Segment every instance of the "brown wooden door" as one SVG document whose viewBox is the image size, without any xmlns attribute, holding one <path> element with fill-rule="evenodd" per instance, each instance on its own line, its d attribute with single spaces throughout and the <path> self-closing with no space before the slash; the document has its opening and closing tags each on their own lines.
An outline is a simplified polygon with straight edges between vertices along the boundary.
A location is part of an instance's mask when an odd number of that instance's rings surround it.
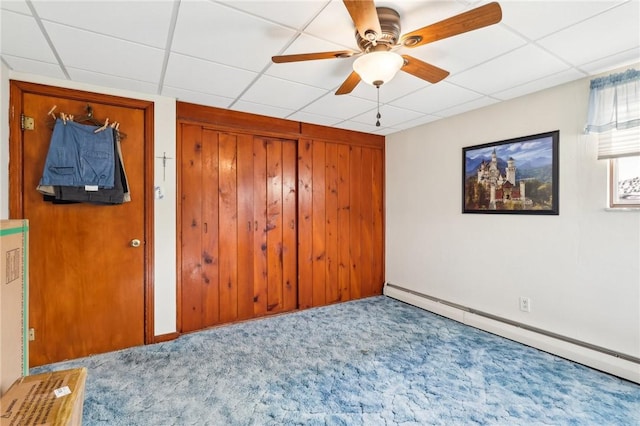
<svg viewBox="0 0 640 426">
<path fill-rule="evenodd" d="M 179 137 L 181 153 L 180 191 L 181 197 L 181 310 L 181 331 L 186 332 L 201 329 L 212 325 L 292 310 L 297 307 L 296 192 L 296 142 L 286 140 L 216 131 L 197 125 L 181 124 Z"/>
<path fill-rule="evenodd" d="M 20 163 L 11 171 L 22 175 L 12 179 L 12 206 L 12 216 L 28 218 L 30 228 L 29 269 L 30 273 L 29 310 L 29 326 L 35 329 L 35 340 L 30 343 L 30 367 L 143 344 L 145 339 L 145 243 L 149 243 L 145 225 L 145 121 L 149 112 L 142 108 L 119 105 L 118 98 L 78 93 L 74 91 L 49 89 L 23 84 L 22 90 L 12 89 L 12 105 L 21 105 L 25 115 L 35 119 L 35 129 L 22 131 L 22 138 L 13 144 L 12 159 Z M 88 97 L 92 98 L 91 104 L 96 119 L 117 121 L 126 137 L 122 142 L 122 150 L 132 201 L 121 205 L 57 204 L 46 202 L 36 188 L 41 177 L 52 131 L 48 123 L 48 111 L 56 104 L 56 112 L 79 115 L 85 111 Z M 141 240 L 141 247 L 130 246 L 133 239 Z"/>
</svg>

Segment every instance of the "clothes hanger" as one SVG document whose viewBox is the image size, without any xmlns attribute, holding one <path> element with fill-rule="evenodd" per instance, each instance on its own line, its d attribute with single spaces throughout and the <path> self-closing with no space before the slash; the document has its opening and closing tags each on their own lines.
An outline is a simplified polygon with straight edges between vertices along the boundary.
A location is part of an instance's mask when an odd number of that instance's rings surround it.
<svg viewBox="0 0 640 426">
<path fill-rule="evenodd" d="M 69 120 L 79 123 L 87 122 L 99 128 L 94 131 L 94 134 L 104 130 L 109 126 L 116 129 L 118 132 L 120 140 L 126 139 L 126 134 L 120 131 L 119 128 L 120 123 L 116 122 L 110 124 L 108 117 L 104 123 L 96 119 L 93 114 L 93 108 L 88 103 L 85 109 L 85 114 L 79 115 L 68 115 L 62 112 L 60 114 L 60 118 L 65 122 Z M 54 105 L 47 114 L 53 119 L 48 121 L 49 128 L 53 129 L 57 118 L 54 112 L 58 105 Z"/>
</svg>

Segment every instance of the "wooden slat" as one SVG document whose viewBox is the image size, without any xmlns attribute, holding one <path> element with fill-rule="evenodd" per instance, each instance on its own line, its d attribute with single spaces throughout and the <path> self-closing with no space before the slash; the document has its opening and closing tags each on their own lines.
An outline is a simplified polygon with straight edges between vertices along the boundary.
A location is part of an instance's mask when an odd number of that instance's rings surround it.
<svg viewBox="0 0 640 426">
<path fill-rule="evenodd" d="M 321 306 L 326 304 L 326 207 L 325 154 L 325 142 L 313 141 L 313 192 L 312 197 L 313 201 L 312 218 L 313 229 L 312 233 L 313 255 L 313 306 Z"/>
<path fill-rule="evenodd" d="M 337 144 L 331 143 L 326 143 L 325 158 L 325 186 L 326 190 L 325 197 L 326 224 L 325 233 L 326 261 L 326 303 L 334 303 L 340 300 L 338 273 L 339 258 L 338 245 L 338 173 L 337 165 L 338 161 L 338 149 Z"/>
<path fill-rule="evenodd" d="M 363 148 L 361 162 L 362 165 L 360 178 L 361 188 L 360 232 L 361 248 L 361 286 L 362 292 L 361 296 L 365 297 L 373 294 L 372 287 L 372 269 L 373 257 L 372 234 L 373 219 L 371 194 L 372 194 L 372 148 Z"/>
<path fill-rule="evenodd" d="M 350 299 L 350 244 L 351 240 L 350 235 L 350 196 L 349 173 L 349 155 L 350 151 L 348 145 L 340 144 L 338 147 L 338 215 L 337 217 L 338 223 L 337 227 L 338 231 L 338 279 L 340 298 L 342 302 Z"/>
<path fill-rule="evenodd" d="M 237 274 L 237 252 L 238 248 L 237 241 L 237 185 L 236 136 L 224 133 L 219 135 L 219 261 L 220 285 L 220 322 L 227 322 L 236 320 L 238 315 L 237 308 L 238 297 Z"/>
<path fill-rule="evenodd" d="M 266 185 L 267 181 L 267 177 L 266 164 L 267 160 L 266 141 L 262 138 L 254 137 L 253 148 L 254 161 L 253 174 L 254 183 L 253 184 L 253 233 L 254 255 L 253 278 L 254 285 L 253 307 L 255 317 L 267 314 L 267 276 L 268 272 L 267 251 L 267 189 Z"/>
<path fill-rule="evenodd" d="M 312 243 L 313 229 L 312 217 L 313 211 L 313 142 L 308 139 L 300 139 L 298 143 L 298 278 L 298 302 L 299 308 L 304 309 L 309 308 L 313 306 L 313 247 Z"/>
<path fill-rule="evenodd" d="M 385 137 L 371 134 L 347 130 L 306 123 L 301 123 L 300 129 L 302 137 L 317 141 L 321 140 L 325 141 L 345 143 L 354 146 L 369 146 L 384 149 Z"/>
<path fill-rule="evenodd" d="M 283 216 L 283 237 L 282 241 L 283 249 L 283 309 L 286 311 L 296 309 L 298 305 L 297 294 L 297 215 L 296 211 L 297 207 L 296 173 L 297 163 L 297 146 L 295 141 L 283 141 L 282 152 L 283 164 L 282 162 L 283 204 L 282 210 Z"/>
<path fill-rule="evenodd" d="M 218 226 L 218 192 L 217 194 L 219 161 L 218 154 L 218 132 L 207 130 L 202 130 L 202 161 L 200 187 L 192 189 L 199 192 L 203 223 L 201 228 L 202 236 L 201 258 L 202 272 L 202 287 L 203 323 L 201 328 L 220 323 L 219 294 L 219 271 L 218 267 L 219 255 Z"/>
<path fill-rule="evenodd" d="M 384 207 L 383 195 L 384 177 L 384 160 L 382 150 L 372 150 L 373 157 L 372 166 L 372 208 L 373 218 L 372 227 L 373 259 L 372 294 L 382 294 L 384 279 L 384 225 L 383 221 Z"/>
<path fill-rule="evenodd" d="M 254 207 L 254 158 L 253 135 L 239 135 L 237 147 L 237 188 L 238 242 L 238 319 L 246 319 L 254 317 L 254 251 L 255 247 L 253 239 L 254 235 L 253 227 Z"/>
<path fill-rule="evenodd" d="M 267 312 L 279 312 L 282 308 L 282 189 L 282 141 L 268 140 L 266 145 L 267 149 L 267 243 L 268 275 L 267 308 Z"/>
<path fill-rule="evenodd" d="M 361 235 L 361 220 L 360 220 L 362 200 L 362 181 L 361 183 L 362 168 L 361 164 L 363 147 L 350 147 L 350 175 L 349 179 L 350 189 L 350 239 L 351 243 L 350 252 L 350 292 L 352 300 L 362 297 L 362 292 Z"/>
<path fill-rule="evenodd" d="M 180 260 L 181 268 L 181 300 L 182 306 L 181 331 L 186 332 L 203 328 L 203 314 L 201 276 L 201 219 L 202 215 L 200 199 L 201 177 L 201 159 L 202 155 L 201 142 L 201 127 L 192 125 L 182 125 L 181 132 L 182 136 L 181 145 L 181 190 L 182 198 L 181 207 L 182 213 L 181 217 L 182 255 Z"/>
</svg>

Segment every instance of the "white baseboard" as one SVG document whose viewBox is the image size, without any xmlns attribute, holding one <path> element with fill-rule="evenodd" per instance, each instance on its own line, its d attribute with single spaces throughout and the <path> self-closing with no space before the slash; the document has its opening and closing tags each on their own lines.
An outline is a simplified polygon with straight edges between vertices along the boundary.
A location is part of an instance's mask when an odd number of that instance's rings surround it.
<svg viewBox="0 0 640 426">
<path fill-rule="evenodd" d="M 565 341 L 507 323 L 470 312 L 463 309 L 426 298 L 412 292 L 404 291 L 396 286 L 390 287 L 385 285 L 384 294 L 390 297 L 462 323 L 550 353 L 593 368 L 625 379 L 640 384 L 640 364 Z"/>
</svg>

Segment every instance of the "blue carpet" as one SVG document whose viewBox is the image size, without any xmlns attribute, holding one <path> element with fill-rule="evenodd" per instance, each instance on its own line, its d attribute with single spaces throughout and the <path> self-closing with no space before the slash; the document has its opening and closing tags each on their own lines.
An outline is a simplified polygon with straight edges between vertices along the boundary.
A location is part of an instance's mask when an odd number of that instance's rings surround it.
<svg viewBox="0 0 640 426">
<path fill-rule="evenodd" d="M 84 409 L 84 425 L 397 425 L 640 425 L 640 386 L 497 336 L 487 333 L 383 296 L 371 298 L 226 326 L 183 336 L 173 341 L 94 356 L 32 369 L 33 373 L 85 366 L 88 370 Z"/>
</svg>

